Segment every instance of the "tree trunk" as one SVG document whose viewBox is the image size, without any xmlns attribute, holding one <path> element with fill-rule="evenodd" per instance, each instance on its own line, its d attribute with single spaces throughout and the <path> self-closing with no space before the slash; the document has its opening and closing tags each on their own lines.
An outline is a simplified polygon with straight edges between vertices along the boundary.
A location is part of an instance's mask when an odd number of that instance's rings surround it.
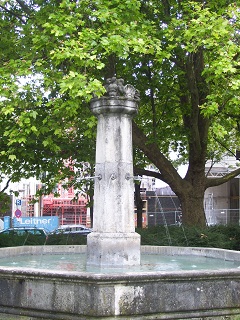
<svg viewBox="0 0 240 320">
<path fill-rule="evenodd" d="M 90 217 L 91 229 L 93 226 L 93 195 L 91 195 L 90 198 L 90 204 L 91 202 L 90 211 Z"/>
<path fill-rule="evenodd" d="M 182 212 L 182 221 L 184 225 L 193 226 L 198 226 L 202 227 L 206 226 L 206 220 L 204 206 L 204 195 L 206 188 L 206 180 L 204 167 L 201 160 L 193 161 L 189 166 L 188 171 L 185 177 L 179 182 L 174 186 L 174 191 L 180 200 Z"/>
<path fill-rule="evenodd" d="M 206 220 L 204 208 L 204 201 L 203 203 L 204 196 L 204 192 L 200 194 L 199 195 L 199 191 L 195 191 L 193 188 L 190 196 L 187 192 L 182 192 L 179 198 L 181 204 L 182 214 L 182 222 L 184 225 L 191 226 L 197 226 L 202 227 L 206 226 Z"/>
<path fill-rule="evenodd" d="M 140 189 L 140 184 L 136 183 L 135 184 L 135 204 L 137 212 L 137 228 L 142 228 L 142 216 L 143 202 L 141 198 Z"/>
</svg>

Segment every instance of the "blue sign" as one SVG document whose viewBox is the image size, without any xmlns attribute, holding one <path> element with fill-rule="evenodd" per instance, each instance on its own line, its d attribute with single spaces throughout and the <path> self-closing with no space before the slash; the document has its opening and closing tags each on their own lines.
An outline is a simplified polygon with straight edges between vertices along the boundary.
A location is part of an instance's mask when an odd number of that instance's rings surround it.
<svg viewBox="0 0 240 320">
<path fill-rule="evenodd" d="M 4 216 L 4 229 L 6 229 L 10 228 L 10 224 L 11 220 L 10 221 L 10 216 Z"/>
<path fill-rule="evenodd" d="M 58 228 L 59 222 L 58 217 L 54 216 L 55 217 L 49 216 L 46 216 L 42 217 L 26 217 L 14 218 L 13 221 L 13 227 L 32 227 L 43 228 L 48 232 L 54 231 L 54 230 Z"/>
<path fill-rule="evenodd" d="M 21 199 L 16 199 L 16 205 L 19 206 L 17 205 L 21 206 L 21 201 L 22 203 Z"/>
</svg>

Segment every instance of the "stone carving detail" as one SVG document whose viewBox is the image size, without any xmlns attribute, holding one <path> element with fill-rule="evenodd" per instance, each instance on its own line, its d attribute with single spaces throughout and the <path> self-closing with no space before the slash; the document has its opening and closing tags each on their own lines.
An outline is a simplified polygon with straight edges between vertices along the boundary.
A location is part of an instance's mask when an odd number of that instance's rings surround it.
<svg viewBox="0 0 240 320">
<path fill-rule="evenodd" d="M 111 97 L 115 97 L 120 96 L 137 100 L 139 101 L 140 99 L 140 95 L 139 90 L 135 89 L 133 86 L 128 84 L 124 86 L 124 80 L 122 79 L 118 79 L 115 77 L 111 77 L 113 78 L 108 78 L 106 81 L 105 90 L 106 88 L 106 95 Z"/>
</svg>

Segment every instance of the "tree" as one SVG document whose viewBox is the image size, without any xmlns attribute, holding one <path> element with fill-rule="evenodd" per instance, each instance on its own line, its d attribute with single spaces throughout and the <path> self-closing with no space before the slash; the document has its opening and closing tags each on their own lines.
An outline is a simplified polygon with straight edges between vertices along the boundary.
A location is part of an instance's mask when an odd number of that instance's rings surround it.
<svg viewBox="0 0 240 320">
<path fill-rule="evenodd" d="M 37 9 L 37 3 L 31 7 L 28 3 L 11 1 L 6 1 L 1 12 L 2 16 L 1 25 L 2 34 L 1 63 L 1 113 L 0 117 L 1 127 L 1 172 L 5 174 L 1 176 L 1 180 L 6 176 L 10 176 L 13 183 L 23 177 L 27 178 L 34 175 L 41 179 L 45 186 L 43 193 L 51 192 L 57 182 L 67 176 L 72 178 L 72 171 L 70 167 L 66 166 L 66 162 L 71 158 L 77 169 L 82 158 L 92 163 L 94 158 L 94 144 L 88 137 L 95 137 L 91 129 L 97 123 L 86 106 L 80 117 L 77 117 L 76 104 L 83 105 L 83 101 L 76 99 L 71 101 L 67 95 L 59 95 L 58 84 L 53 76 L 50 81 L 45 78 L 51 77 L 52 62 L 48 64 L 49 69 L 42 67 L 47 75 L 43 75 L 40 70 L 45 53 L 44 48 L 39 54 L 38 60 L 37 44 L 34 48 L 31 28 L 39 28 L 35 36 L 42 32 L 35 9 Z M 61 73 L 57 68 L 53 73 Z M 46 9 L 43 1 L 43 11 Z M 57 99 L 61 100 L 59 105 Z"/>
<path fill-rule="evenodd" d="M 207 160 L 217 161 L 227 149 L 235 149 L 239 144 L 239 45 L 239 24 L 234 13 L 235 3 L 226 6 L 219 2 L 203 3 L 198 1 L 192 2 L 182 2 L 177 3 L 177 7 L 164 5 L 165 10 L 161 11 L 154 10 L 161 15 L 164 11 L 164 17 L 157 14 L 155 18 L 161 21 L 163 30 L 158 32 L 165 50 L 164 53 L 169 52 L 169 59 L 164 58 L 159 65 L 159 59 L 151 57 L 143 62 L 140 68 L 145 71 L 145 75 L 148 79 L 150 101 L 145 104 L 146 108 L 152 115 L 150 132 L 145 123 L 141 130 L 135 124 L 134 129 L 134 142 L 161 172 L 155 176 L 168 183 L 180 199 L 183 215 L 183 223 L 191 225 L 205 225 L 205 219 L 203 203 L 204 192 L 209 187 L 219 185 L 240 174 L 240 169 L 235 170 L 221 178 L 206 178 L 205 165 Z M 182 179 L 177 173 L 176 169 L 164 155 L 169 149 L 169 141 L 173 149 L 178 152 L 182 160 L 187 159 L 188 165 L 187 175 Z M 160 141 L 164 137 L 169 137 L 164 142 Z"/>
<path fill-rule="evenodd" d="M 168 183 L 180 199 L 183 213 L 183 223 L 190 225 L 205 225 L 205 218 L 203 204 L 204 191 L 211 186 L 222 184 L 240 173 L 238 169 L 221 178 L 207 179 L 205 172 L 205 162 L 210 159 L 217 161 L 223 153 L 239 145 L 239 9 L 234 1 L 213 1 L 209 2 L 180 0 L 144 1 L 114 0 L 110 2 L 105 0 L 91 1 L 58 0 L 14 1 L 2 1 L 0 6 L 2 38 L 0 54 L 1 110 L 0 116 L 2 136 L 0 162 L 4 173 L 15 172 L 16 177 L 47 171 L 52 180 L 68 173 L 64 169 L 64 162 L 70 156 L 76 163 L 92 158 L 91 147 L 96 120 L 90 113 L 88 105 L 93 93 L 98 96 L 104 94 L 103 79 L 116 75 L 140 90 L 141 104 L 138 116 L 133 125 L 133 142 L 143 156 L 156 166 L 159 172 L 148 172 L 141 168 L 135 168 L 136 173 L 153 175 Z M 181 178 L 177 172 L 177 165 L 181 162 L 189 163 L 186 177 Z M 169 155 L 171 151 L 177 151 L 179 155 L 178 163 L 171 161 Z"/>
</svg>

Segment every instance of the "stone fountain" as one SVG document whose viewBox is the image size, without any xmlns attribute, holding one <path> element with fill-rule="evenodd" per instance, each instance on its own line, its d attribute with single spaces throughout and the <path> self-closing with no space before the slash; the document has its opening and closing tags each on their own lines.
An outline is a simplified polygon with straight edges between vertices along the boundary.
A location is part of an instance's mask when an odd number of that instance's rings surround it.
<svg viewBox="0 0 240 320">
<path fill-rule="evenodd" d="M 240 252 L 220 249 L 203 248 L 140 246 L 140 236 L 135 233 L 134 220 L 133 193 L 132 142 L 131 124 L 132 118 L 137 112 L 139 93 L 130 85 L 124 85 L 123 80 L 114 78 L 108 79 L 106 86 L 106 96 L 91 100 L 91 110 L 98 118 L 95 185 L 94 196 L 94 220 L 93 231 L 88 237 L 86 246 L 28 246 L 0 249 L 0 319 L 16 319 L 21 316 L 21 320 L 40 319 L 75 320 L 98 319 L 183 319 L 228 316 L 240 314 Z M 155 270 L 150 261 L 154 255 L 160 261 L 166 256 L 173 260 L 177 257 L 185 257 L 190 267 L 186 270 L 173 269 Z M 67 270 L 51 267 L 40 267 L 42 257 L 59 257 L 59 262 L 62 256 L 67 254 L 69 262 Z M 191 262 L 197 256 L 216 261 L 215 269 L 194 270 Z M 23 261 L 29 256 L 38 259 L 39 267 L 15 267 L 13 263 L 20 257 Z M 86 257 L 85 269 L 80 271 L 74 269 L 70 259 L 71 254 L 80 258 Z M 145 270 L 140 269 L 143 255 L 150 258 Z M 2 265 L 5 256 L 11 262 L 8 267 Z M 229 268 L 222 268 L 225 262 L 231 263 Z"/>
<path fill-rule="evenodd" d="M 101 266 L 128 266 L 140 264 L 140 236 L 135 232 L 134 211 L 133 167 L 132 144 L 132 118 L 137 112 L 137 106 L 139 98 L 139 92 L 130 85 L 123 86 L 123 80 L 114 77 L 107 80 L 106 91 L 108 96 L 98 99 L 98 98 L 91 100 L 91 110 L 98 118 L 96 149 L 96 176 L 94 192 L 94 207 L 93 232 L 88 236 L 87 243 L 87 264 Z"/>
</svg>

